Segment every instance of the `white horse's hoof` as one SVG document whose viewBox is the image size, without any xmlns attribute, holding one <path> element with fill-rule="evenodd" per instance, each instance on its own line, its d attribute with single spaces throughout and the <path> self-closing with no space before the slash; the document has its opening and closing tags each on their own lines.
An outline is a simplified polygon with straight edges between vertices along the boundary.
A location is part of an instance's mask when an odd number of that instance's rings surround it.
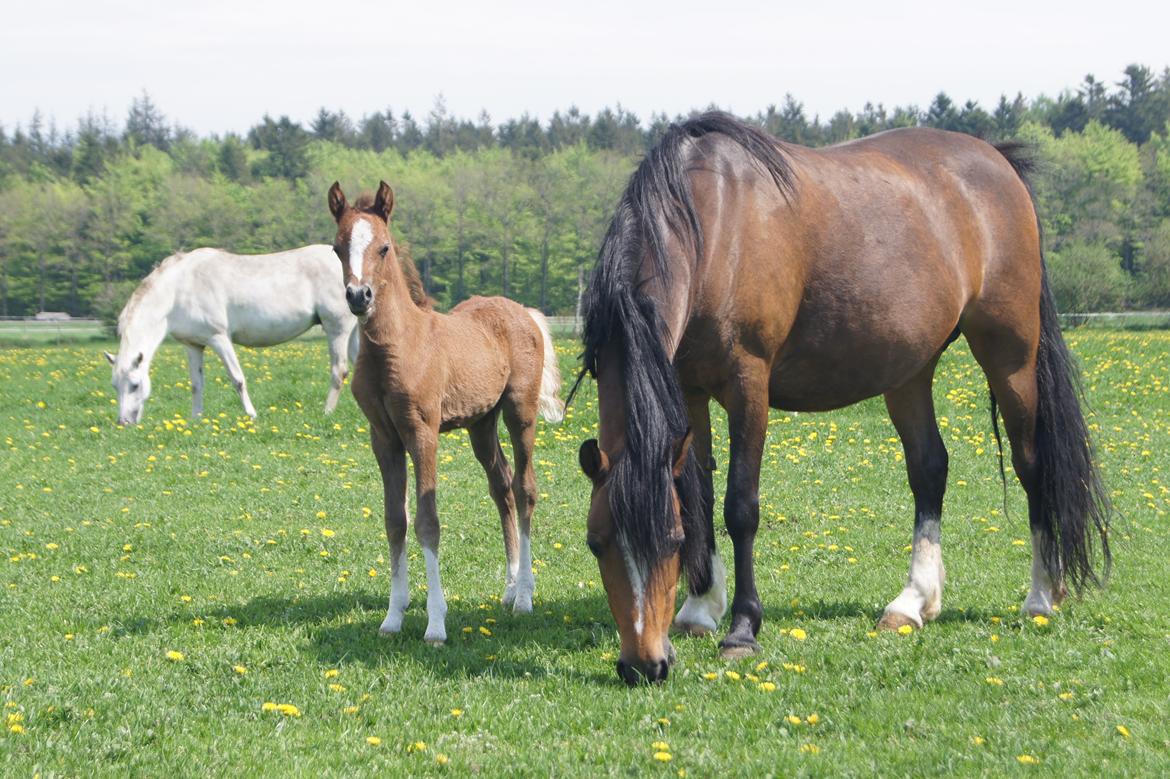
<svg viewBox="0 0 1170 779">
<path fill-rule="evenodd" d="M 516 584 L 514 582 L 506 583 L 504 592 L 501 598 L 502 605 L 509 606 L 513 604 L 516 598 L 517 592 Z"/>
<path fill-rule="evenodd" d="M 513 613 L 518 614 L 526 614 L 533 612 L 533 595 L 530 593 L 517 593 L 513 605 Z"/>
<path fill-rule="evenodd" d="M 434 629 L 429 628 L 424 635 L 424 640 L 433 646 L 440 646 L 446 643 L 446 634 L 444 628 Z"/>
<path fill-rule="evenodd" d="M 396 614 L 394 615 L 387 615 L 381 624 L 378 631 L 381 636 L 386 636 L 398 634 L 401 630 L 403 621 L 403 614 Z"/>
</svg>

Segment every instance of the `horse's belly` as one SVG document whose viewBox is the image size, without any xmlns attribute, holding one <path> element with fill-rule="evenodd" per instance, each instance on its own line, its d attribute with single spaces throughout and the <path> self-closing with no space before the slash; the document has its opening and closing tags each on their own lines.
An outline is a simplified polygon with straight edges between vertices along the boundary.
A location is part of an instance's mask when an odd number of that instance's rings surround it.
<svg viewBox="0 0 1170 779">
<path fill-rule="evenodd" d="M 230 334 L 234 343 L 250 347 L 265 347 L 284 343 L 302 334 L 318 322 L 311 312 L 284 313 L 253 311 L 237 313 L 232 317 Z"/>
<path fill-rule="evenodd" d="M 896 348 L 871 344 L 858 346 L 847 350 L 831 350 L 795 351 L 783 356 L 774 364 L 769 385 L 769 403 L 772 407 L 792 411 L 824 411 L 844 407 L 881 394 L 904 384 L 925 368 L 937 352 L 937 346 L 926 344 Z"/>
</svg>

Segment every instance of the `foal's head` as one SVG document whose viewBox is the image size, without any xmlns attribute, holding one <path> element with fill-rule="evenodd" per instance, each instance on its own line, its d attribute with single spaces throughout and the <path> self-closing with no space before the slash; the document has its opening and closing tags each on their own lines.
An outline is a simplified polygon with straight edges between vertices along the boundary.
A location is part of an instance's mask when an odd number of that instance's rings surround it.
<svg viewBox="0 0 1170 779">
<path fill-rule="evenodd" d="M 611 610 L 618 627 L 621 644 L 617 673 L 627 684 L 664 681 L 676 656 L 668 635 L 673 615 L 677 584 L 684 565 L 685 522 L 677 486 L 684 473 L 691 444 L 690 432 L 675 446 L 671 460 L 663 460 L 664 474 L 669 482 L 665 506 L 656 506 L 646 490 L 638 488 L 636 473 L 631 473 L 629 452 L 619 453 L 615 464 L 594 438 L 585 442 L 579 450 L 579 463 L 593 485 L 587 525 L 587 544 L 597 560 Z M 651 518 L 650 514 L 664 508 L 665 515 Z"/>
<path fill-rule="evenodd" d="M 143 352 L 136 352 L 132 355 L 120 350 L 117 357 L 107 352 L 103 354 L 113 367 L 111 383 L 117 395 L 118 405 L 118 424 L 123 425 L 131 425 L 139 423 L 143 416 L 145 404 L 151 392 L 149 366 L 145 361 Z"/>
<path fill-rule="evenodd" d="M 338 183 L 334 182 L 328 193 L 328 204 L 338 226 L 333 247 L 341 261 L 348 305 L 352 313 L 365 323 L 375 308 L 377 288 L 376 284 L 383 262 L 395 260 L 393 243 L 388 228 L 389 220 L 394 208 L 394 194 L 389 185 L 382 180 L 372 204 L 361 198 L 351 207 Z"/>
</svg>

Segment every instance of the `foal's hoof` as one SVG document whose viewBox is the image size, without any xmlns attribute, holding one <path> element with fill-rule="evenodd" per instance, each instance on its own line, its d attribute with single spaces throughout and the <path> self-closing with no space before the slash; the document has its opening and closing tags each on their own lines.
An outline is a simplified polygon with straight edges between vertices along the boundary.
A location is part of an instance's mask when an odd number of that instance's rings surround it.
<svg viewBox="0 0 1170 779">
<path fill-rule="evenodd" d="M 905 626 L 909 626 L 914 629 L 920 629 L 921 625 L 908 616 L 898 612 L 885 612 L 876 625 L 876 629 L 880 631 L 885 631 L 894 632 Z"/>
</svg>

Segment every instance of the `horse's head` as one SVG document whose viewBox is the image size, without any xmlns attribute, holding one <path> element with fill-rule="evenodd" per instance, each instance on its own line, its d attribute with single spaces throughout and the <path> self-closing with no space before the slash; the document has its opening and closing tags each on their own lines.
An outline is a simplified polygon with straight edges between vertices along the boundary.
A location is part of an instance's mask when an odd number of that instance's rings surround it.
<svg viewBox="0 0 1170 779">
<path fill-rule="evenodd" d="M 133 356 L 120 351 L 117 357 L 107 352 L 103 354 L 113 367 L 111 383 L 117 395 L 118 403 L 118 424 L 123 425 L 130 425 L 139 423 L 143 417 L 145 403 L 151 393 L 151 385 L 149 375 L 149 365 L 145 360 L 142 351 Z"/>
<path fill-rule="evenodd" d="M 341 261 L 347 301 L 350 311 L 364 323 L 374 311 L 380 267 L 389 255 L 393 262 L 394 248 L 388 226 L 394 206 L 394 194 L 389 185 L 382 181 L 372 204 L 360 198 L 352 207 L 347 201 L 338 183 L 334 182 L 328 193 L 328 203 L 338 227 L 333 247 Z"/>
<path fill-rule="evenodd" d="M 664 451 L 657 485 L 645 483 L 641 472 L 622 451 L 614 462 L 593 438 L 583 443 L 579 451 L 580 466 L 593 485 L 587 525 L 587 544 L 598 562 L 601 578 L 619 631 L 621 647 L 616 673 L 630 686 L 644 679 L 653 682 L 664 680 L 676 656 L 668 635 L 673 615 L 678 580 L 682 570 L 685 535 L 677 482 L 683 475 L 691 441 L 690 433 L 674 447 L 673 455 Z M 657 487 L 665 487 L 664 501 L 652 499 Z"/>
</svg>

